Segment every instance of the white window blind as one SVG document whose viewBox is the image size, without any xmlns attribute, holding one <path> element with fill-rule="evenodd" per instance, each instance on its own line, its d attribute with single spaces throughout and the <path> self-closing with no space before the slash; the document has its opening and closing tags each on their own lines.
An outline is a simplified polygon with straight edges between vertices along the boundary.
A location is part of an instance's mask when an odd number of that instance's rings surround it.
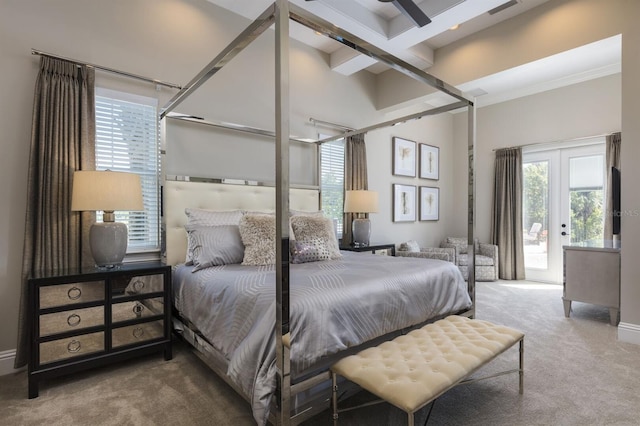
<svg viewBox="0 0 640 426">
<path fill-rule="evenodd" d="M 136 253 L 160 250 L 160 196 L 159 179 L 160 175 L 159 124 L 156 99 L 103 89 L 97 89 L 95 98 L 96 108 L 96 170 L 108 170 L 136 173 L 140 175 L 145 209 L 143 212 L 130 212 L 116 211 L 116 221 L 127 224 L 129 232 L 128 253 Z"/>
<path fill-rule="evenodd" d="M 321 207 L 324 214 L 328 217 L 336 220 L 337 227 L 336 232 L 341 236 L 343 227 L 343 211 L 344 189 L 344 139 L 340 140 L 321 144 L 320 153 L 320 168 L 321 176 L 320 180 L 321 198 Z M 326 137 L 321 135 L 321 138 Z"/>
</svg>

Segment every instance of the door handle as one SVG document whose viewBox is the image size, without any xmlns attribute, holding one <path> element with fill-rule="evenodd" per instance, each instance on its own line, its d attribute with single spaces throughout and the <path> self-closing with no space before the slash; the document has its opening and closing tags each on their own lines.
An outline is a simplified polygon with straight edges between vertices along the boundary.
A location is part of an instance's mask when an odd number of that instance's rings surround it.
<svg viewBox="0 0 640 426">
<path fill-rule="evenodd" d="M 562 236 L 568 236 L 569 234 L 567 232 L 563 231 L 561 233 Z"/>
</svg>

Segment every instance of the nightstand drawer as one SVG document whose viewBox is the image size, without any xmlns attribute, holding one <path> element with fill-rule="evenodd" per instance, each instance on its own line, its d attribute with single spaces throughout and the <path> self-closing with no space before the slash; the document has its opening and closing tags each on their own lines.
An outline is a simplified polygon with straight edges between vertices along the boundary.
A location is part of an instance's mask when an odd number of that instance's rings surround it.
<svg viewBox="0 0 640 426">
<path fill-rule="evenodd" d="M 112 306 L 112 322 L 115 323 L 128 320 L 143 318 L 164 313 L 164 305 L 162 297 L 121 303 L 117 303 Z"/>
<path fill-rule="evenodd" d="M 123 296 L 145 294 L 164 291 L 164 277 L 161 273 L 155 275 L 125 276 L 114 279 L 111 286 L 113 297 Z"/>
<path fill-rule="evenodd" d="M 40 343 L 40 365 L 88 354 L 104 351 L 104 332 L 98 332 L 89 334 L 76 336 L 68 338 L 56 340 L 48 342 Z"/>
<path fill-rule="evenodd" d="M 88 302 L 100 301 L 104 300 L 105 295 L 104 286 L 104 281 L 92 281 L 88 282 L 80 282 L 47 286 L 40 286 L 39 309 L 48 308 Z"/>
<path fill-rule="evenodd" d="M 42 315 L 39 317 L 40 327 L 40 336 L 48 336 L 54 334 L 76 330 L 80 330 L 89 327 L 104 325 L 104 306 L 72 310 Z"/>
<path fill-rule="evenodd" d="M 112 330 L 112 345 L 114 348 L 127 345 L 134 344 L 158 338 L 164 337 L 164 328 L 162 320 L 132 325 L 130 326 L 116 328 Z"/>
</svg>

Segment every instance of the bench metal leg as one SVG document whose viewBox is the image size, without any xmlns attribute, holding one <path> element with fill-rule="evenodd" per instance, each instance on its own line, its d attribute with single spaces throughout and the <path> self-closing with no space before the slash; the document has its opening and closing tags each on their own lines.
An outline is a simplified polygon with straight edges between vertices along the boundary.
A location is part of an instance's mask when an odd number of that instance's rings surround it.
<svg viewBox="0 0 640 426">
<path fill-rule="evenodd" d="M 412 413 L 408 413 L 408 426 L 414 426 L 414 414 Z"/>
<path fill-rule="evenodd" d="M 337 374 L 334 372 L 331 373 L 332 377 L 332 399 L 333 421 L 333 426 L 337 426 L 338 422 L 338 410 L 337 403 L 338 405 L 337 390 L 338 386 L 337 385 Z"/>
<path fill-rule="evenodd" d="M 522 396 L 523 393 L 524 383 L 524 337 L 520 340 L 519 345 L 519 392 Z"/>
</svg>

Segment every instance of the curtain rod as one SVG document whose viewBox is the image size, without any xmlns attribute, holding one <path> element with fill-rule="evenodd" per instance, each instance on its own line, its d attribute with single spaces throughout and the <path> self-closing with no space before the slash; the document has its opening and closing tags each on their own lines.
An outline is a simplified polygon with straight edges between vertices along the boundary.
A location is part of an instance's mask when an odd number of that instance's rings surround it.
<svg viewBox="0 0 640 426">
<path fill-rule="evenodd" d="M 350 127 L 330 122 L 321 120 L 318 120 L 311 117 L 309 121 L 315 125 L 320 125 L 346 131 L 352 131 L 356 129 L 354 129 Z"/>
<path fill-rule="evenodd" d="M 119 70 L 90 63 L 69 58 L 54 54 L 44 52 L 32 48 L 31 51 L 32 55 L 36 55 L 59 59 L 90 67 L 103 71 L 112 73 L 156 84 L 176 89 L 183 89 L 180 85 L 151 78 Z"/>
<path fill-rule="evenodd" d="M 505 147 L 501 148 L 495 148 L 491 151 L 496 151 L 504 149 L 523 148 L 527 147 L 543 145 L 547 145 L 566 142 L 572 142 L 600 137 L 609 136 L 618 132 L 609 132 L 609 133 L 587 136 L 579 137 L 568 139 L 559 140 L 546 142 L 537 142 L 533 143 L 514 146 Z"/>
</svg>

